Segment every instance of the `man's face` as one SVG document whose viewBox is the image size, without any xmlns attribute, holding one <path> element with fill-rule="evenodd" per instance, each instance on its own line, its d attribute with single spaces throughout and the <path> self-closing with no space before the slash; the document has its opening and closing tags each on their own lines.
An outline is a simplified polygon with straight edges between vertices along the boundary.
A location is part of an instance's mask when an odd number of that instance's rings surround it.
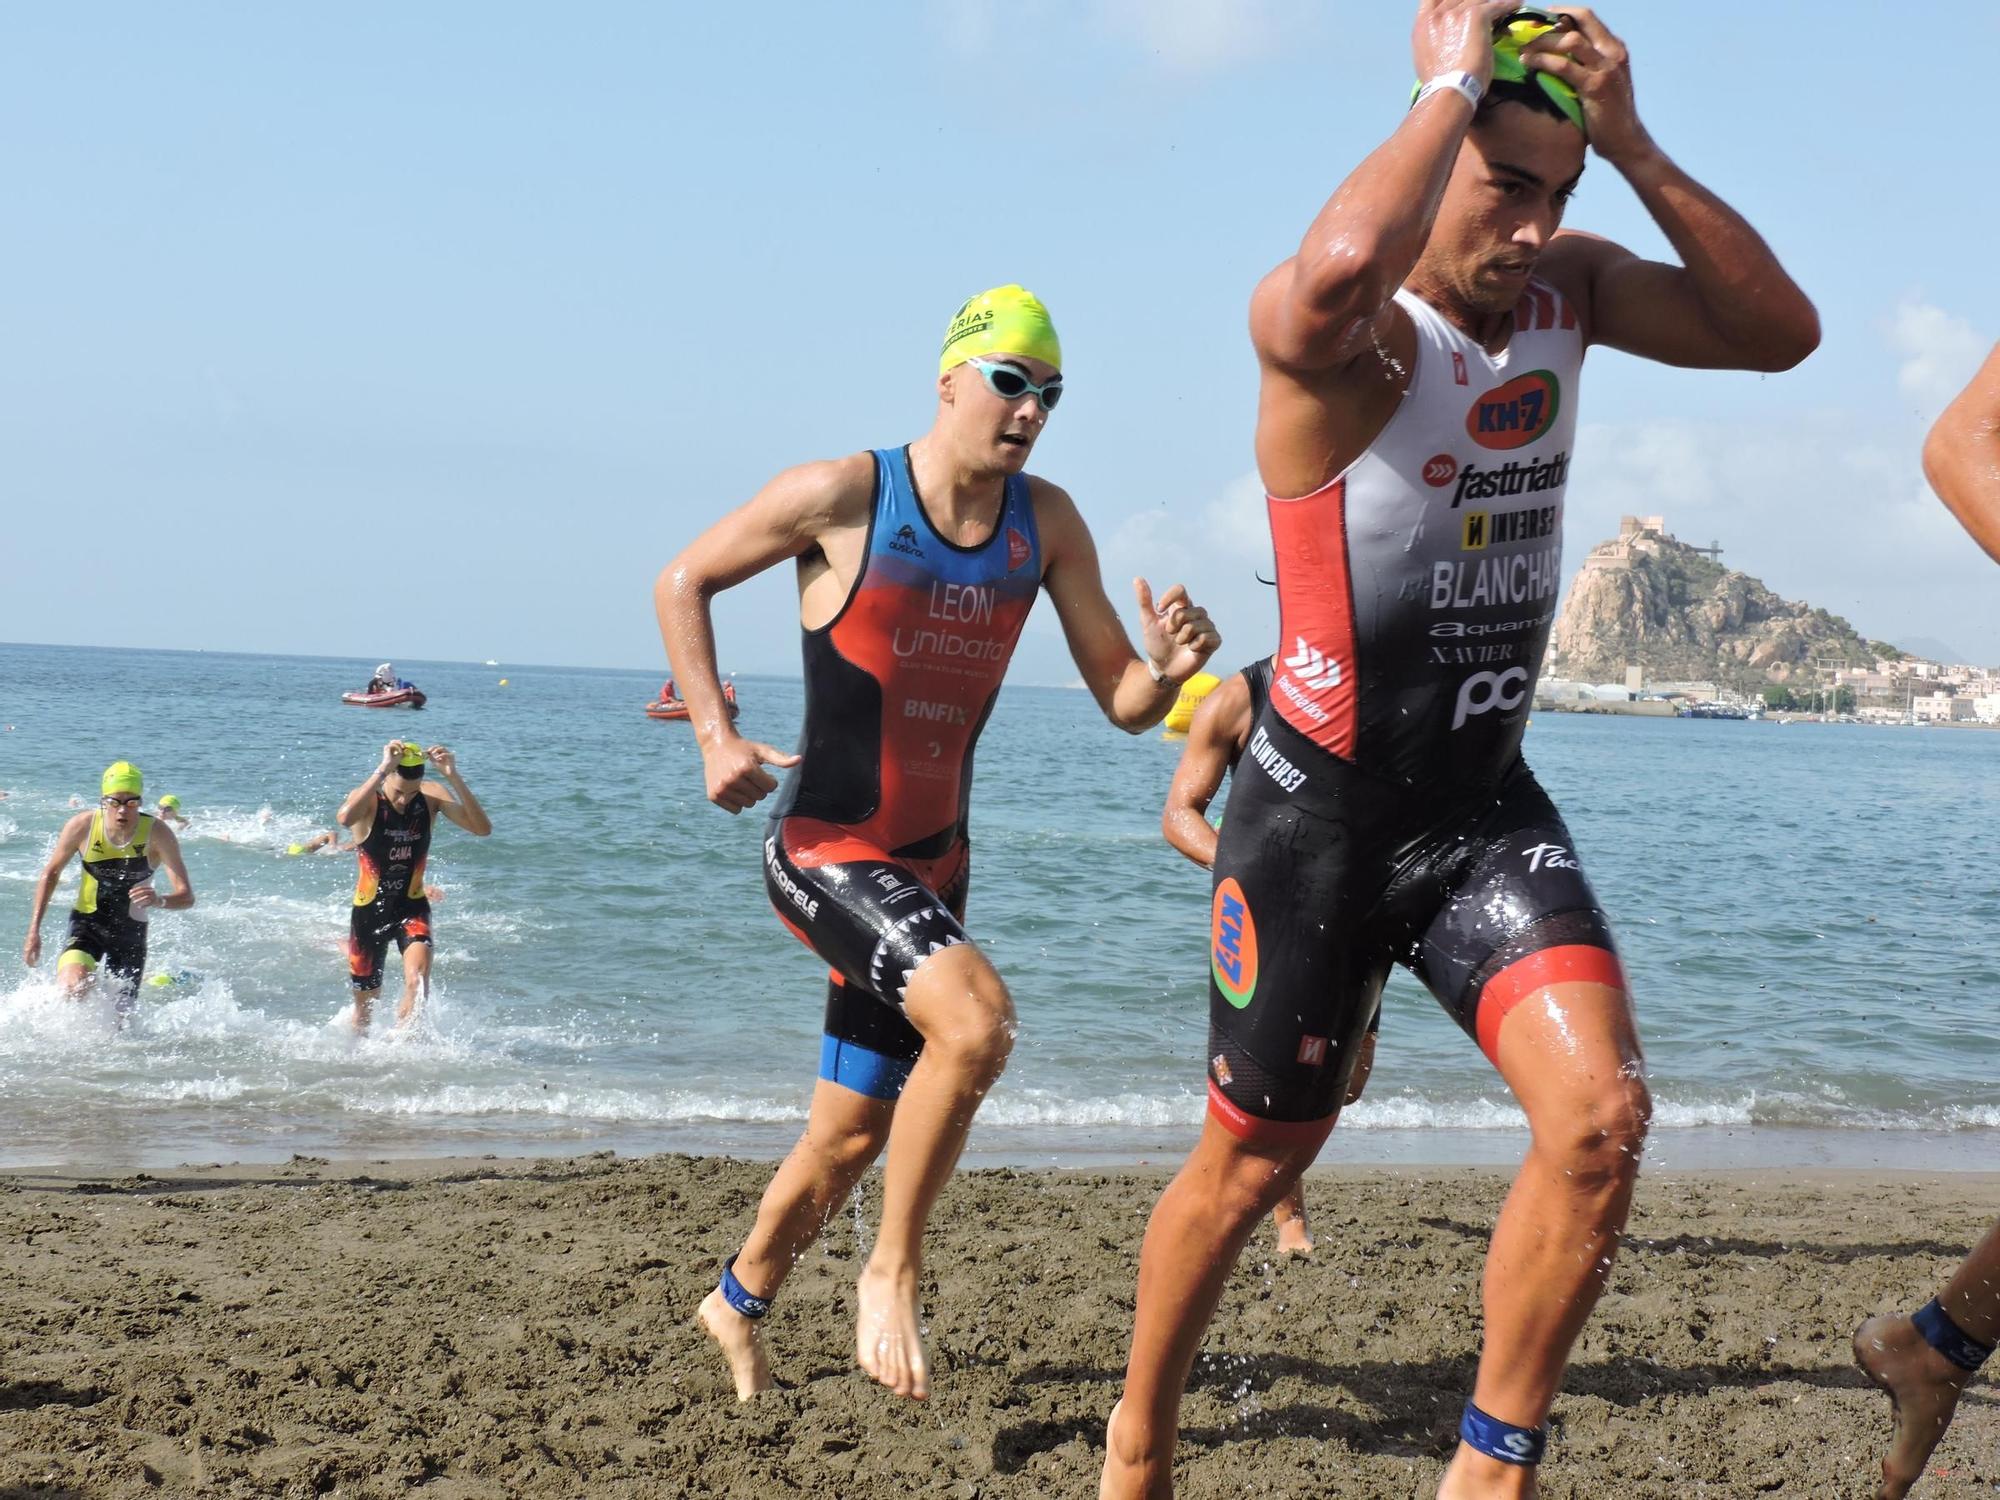
<svg viewBox="0 0 2000 1500">
<path fill-rule="evenodd" d="M 1561 224 L 1565 208 L 1583 170 L 1586 146 L 1580 133 L 1567 122 L 1520 104 L 1503 103 L 1482 114 L 1464 140 L 1442 200 L 1424 260 L 1473 311 L 1503 313 L 1518 301 L 1544 249 Z"/>
<path fill-rule="evenodd" d="M 1052 402 L 1060 396 L 1060 373 L 1055 366 L 1029 356 L 996 354 L 967 361 L 947 373 L 953 425 L 961 450 L 988 459 L 993 470 L 1010 475 L 1021 473 L 1050 413 L 1044 402 Z"/>
<path fill-rule="evenodd" d="M 388 779 L 386 789 L 392 801 L 400 807 L 420 790 L 424 772 L 424 766 L 406 766 L 399 764 Z"/>
<path fill-rule="evenodd" d="M 115 793 L 105 795 L 101 798 L 105 827 L 111 842 L 122 844 L 128 842 L 136 826 L 142 799 L 137 794 Z"/>
</svg>

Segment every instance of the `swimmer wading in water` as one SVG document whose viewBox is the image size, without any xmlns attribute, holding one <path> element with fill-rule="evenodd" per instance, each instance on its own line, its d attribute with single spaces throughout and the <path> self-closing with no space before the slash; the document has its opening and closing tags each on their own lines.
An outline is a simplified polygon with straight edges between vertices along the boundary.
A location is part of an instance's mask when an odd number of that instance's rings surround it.
<svg viewBox="0 0 2000 1500">
<path fill-rule="evenodd" d="M 1133 733 L 1157 723 L 1220 642 L 1207 617 L 1177 585 L 1155 600 L 1145 580 L 1134 580 L 1144 656 L 1135 653 L 1104 591 L 1091 533 L 1070 496 L 1024 467 L 1063 390 L 1061 347 L 1045 307 L 1023 288 L 1008 284 L 967 300 L 951 321 L 937 366 L 935 423 L 914 443 L 791 468 L 692 543 L 661 573 L 655 596 L 663 638 L 701 745 L 709 799 L 734 814 L 778 790 L 767 764 L 790 769 L 763 838 L 766 889 L 780 920 L 832 970 L 819 1070 L 805 1132 L 770 1183 L 751 1232 L 699 1314 L 725 1355 L 741 1400 L 772 1384 L 758 1325 L 793 1265 L 887 1145 L 880 1232 L 857 1286 L 856 1359 L 873 1378 L 901 1396 L 926 1397 L 930 1370 L 920 1328 L 921 1237 L 929 1214 L 961 1151 L 975 1111 L 1002 1071 L 1015 1038 L 1015 1007 L 1004 982 L 961 924 L 970 870 L 968 826 L 973 750 L 1037 594 L 1048 592 L 1083 680 L 1110 721 Z M 718 674 L 709 603 L 715 594 L 788 560 L 797 568 L 805 672 L 806 720 L 797 755 L 741 738 L 733 727 Z"/>
<path fill-rule="evenodd" d="M 146 961 L 150 914 L 156 910 L 187 910 L 196 900 L 173 830 L 143 811 L 143 774 L 136 765 L 119 760 L 103 772 L 99 808 L 72 816 L 64 825 L 37 882 L 28 935 L 23 947 L 24 962 L 31 968 L 40 962 L 42 921 L 63 869 L 72 857 L 81 857 L 82 878 L 58 963 L 58 978 L 67 996 L 80 998 L 95 982 L 100 964 L 117 989 L 121 1005 L 129 1003 Z M 165 871 L 173 890 L 163 896 L 150 884 L 155 870 Z"/>
</svg>

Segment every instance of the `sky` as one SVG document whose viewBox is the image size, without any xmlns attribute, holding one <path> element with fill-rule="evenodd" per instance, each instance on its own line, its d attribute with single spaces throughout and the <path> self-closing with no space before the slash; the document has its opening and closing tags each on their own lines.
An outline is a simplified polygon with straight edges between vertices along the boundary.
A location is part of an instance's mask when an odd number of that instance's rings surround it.
<svg viewBox="0 0 2000 1500">
<path fill-rule="evenodd" d="M 1409 5 L 1327 0 L 955 0 L 878 4 L 281 6 L 191 3 L 13 7 L 0 27 L 0 282 L 0 640 L 643 667 L 663 663 L 649 590 L 680 546 L 788 464 L 910 440 L 931 420 L 935 347 L 956 304 L 984 286 L 1020 280 L 1048 301 L 1063 335 L 1068 393 L 1032 464 L 1074 494 L 1098 538 L 1112 598 L 1129 620 L 1132 575 L 1185 583 L 1219 620 L 1230 666 L 1275 642 L 1275 602 L 1253 573 L 1270 555 L 1249 449 L 1257 381 L 1244 327 L 1248 296 L 1350 169 L 1396 126 L 1410 88 Z M 1663 147 L 1761 230 L 1821 309 L 1823 348 L 1783 376 L 1671 371 L 1598 350 L 1587 365 L 1568 499 L 1571 566 L 1626 513 L 1663 513 L 1673 533 L 1885 640 L 1925 638 L 2000 664 L 2000 593 L 1990 565 L 1925 489 L 1917 459 L 1924 428 L 2000 335 L 1991 60 L 2000 48 L 2000 7 L 1987 0 L 1929 0 L 1886 25 L 1879 5 L 1760 3 L 1707 11 L 1628 0 L 1600 10 L 1631 47 L 1640 112 Z M 724 666 L 797 675 L 795 585 L 781 567 L 717 601 Z M 1661 257 L 1666 244 L 1612 167 L 1593 161 L 1568 222 Z M 1015 679 L 1057 684 L 1075 678 L 1051 608 L 1031 618 Z"/>
</svg>

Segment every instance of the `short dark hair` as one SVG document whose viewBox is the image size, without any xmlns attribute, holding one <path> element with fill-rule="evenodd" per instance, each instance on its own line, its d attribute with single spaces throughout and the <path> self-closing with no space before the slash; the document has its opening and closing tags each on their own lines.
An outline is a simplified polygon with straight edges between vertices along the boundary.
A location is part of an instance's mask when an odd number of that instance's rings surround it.
<svg viewBox="0 0 2000 1500">
<path fill-rule="evenodd" d="M 1567 123 L 1572 123 L 1569 116 L 1549 93 L 1535 80 L 1517 81 L 1495 80 L 1489 83 L 1476 109 L 1475 124 L 1504 103 L 1519 104 Z"/>
</svg>

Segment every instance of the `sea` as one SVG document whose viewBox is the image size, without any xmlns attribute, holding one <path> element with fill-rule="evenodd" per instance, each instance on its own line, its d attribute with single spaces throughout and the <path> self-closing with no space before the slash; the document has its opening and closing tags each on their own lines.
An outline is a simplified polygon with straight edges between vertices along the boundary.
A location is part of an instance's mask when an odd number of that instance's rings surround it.
<svg viewBox="0 0 2000 1500">
<path fill-rule="evenodd" d="M 584 1152 L 782 1154 L 804 1121 L 817 1060 L 826 971 L 775 919 L 762 888 L 759 814 L 732 817 L 707 803 L 690 727 L 644 717 L 660 673 L 397 660 L 431 700 L 421 713 L 344 706 L 374 661 L 0 644 L 0 1164 L 166 1166 L 184 1162 Z M 1617 929 L 1635 992 L 1656 1106 L 1652 1167 L 1801 1166 L 1974 1170 L 2000 1168 L 2000 733 L 1536 714 L 1525 744 Z M 1018 1046 L 972 1132 L 972 1162 L 1068 1166 L 1177 1161 L 1196 1137 L 1205 1101 L 1207 877 L 1162 842 L 1158 816 L 1179 748 L 1159 732 L 1128 737 L 1081 690 L 1006 687 L 977 755 L 969 927 L 1011 985 L 1021 1020 Z M 352 1034 L 344 956 L 354 857 L 287 853 L 321 830 L 391 737 L 448 743 L 494 824 L 490 839 L 441 824 L 432 851 L 437 949 L 434 991 L 414 1026 Z M 52 902 L 39 969 L 21 962 L 33 886 L 59 828 L 116 758 L 142 766 L 149 800 L 175 792 L 193 822 L 182 841 L 199 904 L 152 921 L 151 983 L 130 1010 L 62 1000 L 53 981 L 75 866 Z M 1479 1052 L 1420 987 L 1400 973 L 1387 993 L 1376 1076 L 1326 1146 L 1326 1162 L 1506 1163 L 1524 1149 L 1523 1118 Z M 741 678 L 744 733 L 783 746 L 796 742 L 803 702 L 798 680 Z"/>
</svg>

